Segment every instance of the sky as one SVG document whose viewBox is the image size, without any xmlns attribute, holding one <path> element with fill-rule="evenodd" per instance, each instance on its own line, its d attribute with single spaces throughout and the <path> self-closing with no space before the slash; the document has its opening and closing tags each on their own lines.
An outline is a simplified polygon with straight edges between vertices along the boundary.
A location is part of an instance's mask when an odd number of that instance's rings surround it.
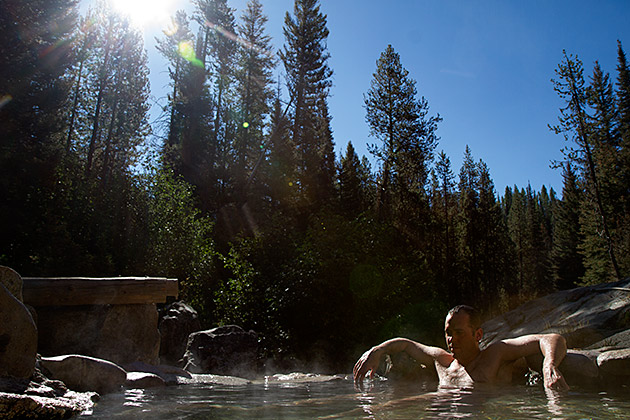
<svg viewBox="0 0 630 420">
<path fill-rule="evenodd" d="M 550 162 L 564 159 L 561 150 L 567 143 L 563 137 L 550 131 L 548 124 L 556 124 L 562 102 L 553 89 L 551 80 L 565 50 L 583 60 L 586 78 L 592 74 L 593 63 L 598 60 L 603 70 L 616 80 L 617 40 L 621 41 L 630 58 L 630 1 L 534 0 L 443 0 L 439 1 L 411 0 L 320 0 L 321 10 L 327 17 L 329 36 L 327 42 L 333 85 L 329 102 L 333 133 L 338 159 L 350 140 L 359 154 L 369 156 L 366 145 L 376 143 L 365 120 L 364 96 L 368 91 L 378 58 L 389 44 L 399 53 L 402 64 L 417 83 L 418 94 L 428 101 L 431 115 L 439 114 L 443 119 L 438 128 L 439 143 L 436 152 L 443 151 L 450 157 L 454 174 L 459 173 L 467 144 L 475 160 L 482 159 L 488 166 L 498 194 L 503 196 L 506 186 L 524 188 L 529 184 L 537 192 L 544 185 L 562 195 L 562 170 L 550 168 Z M 167 91 L 168 77 L 165 60 L 156 52 L 154 39 L 168 23 L 166 17 L 178 9 L 193 10 L 189 0 L 152 0 L 148 9 L 131 13 L 150 21 L 142 23 L 151 74 L 152 95 L 156 103 L 163 103 Z M 261 0 L 268 21 L 267 30 L 277 51 L 285 44 L 282 29 L 286 11 L 293 11 L 293 0 Z M 228 0 L 237 17 L 241 16 L 247 0 Z M 142 1 L 123 0 L 122 4 L 138 3 Z"/>
</svg>

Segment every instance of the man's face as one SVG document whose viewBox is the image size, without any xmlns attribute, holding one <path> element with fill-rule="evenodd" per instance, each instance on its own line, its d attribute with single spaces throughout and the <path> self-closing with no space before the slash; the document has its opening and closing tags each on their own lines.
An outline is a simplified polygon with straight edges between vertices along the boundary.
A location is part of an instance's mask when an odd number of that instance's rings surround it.
<svg viewBox="0 0 630 420">
<path fill-rule="evenodd" d="M 479 341 L 482 335 L 481 329 L 473 330 L 470 323 L 469 315 L 465 313 L 459 313 L 447 316 L 445 323 L 445 335 L 447 347 L 456 359 L 467 359 L 478 352 L 479 346 Z"/>
</svg>

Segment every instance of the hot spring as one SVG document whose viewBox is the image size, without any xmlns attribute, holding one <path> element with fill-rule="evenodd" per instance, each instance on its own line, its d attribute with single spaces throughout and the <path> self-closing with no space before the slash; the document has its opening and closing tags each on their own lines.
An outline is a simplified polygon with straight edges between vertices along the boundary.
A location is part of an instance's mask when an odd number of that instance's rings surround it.
<svg viewBox="0 0 630 420">
<path fill-rule="evenodd" d="M 568 420 L 599 419 L 626 419 L 630 414 L 630 400 L 626 386 L 603 392 L 574 387 L 567 393 L 546 392 L 541 386 L 514 385 L 470 390 L 437 389 L 437 383 L 395 383 L 384 380 L 375 380 L 368 383 L 365 390 L 356 389 L 351 377 L 343 375 L 329 376 L 308 374 L 271 375 L 259 380 L 229 384 L 225 383 L 195 383 L 148 390 L 132 389 L 102 396 L 91 412 L 79 416 L 81 420 L 112 419 L 324 419 L 461 419 L 564 419 Z"/>
</svg>

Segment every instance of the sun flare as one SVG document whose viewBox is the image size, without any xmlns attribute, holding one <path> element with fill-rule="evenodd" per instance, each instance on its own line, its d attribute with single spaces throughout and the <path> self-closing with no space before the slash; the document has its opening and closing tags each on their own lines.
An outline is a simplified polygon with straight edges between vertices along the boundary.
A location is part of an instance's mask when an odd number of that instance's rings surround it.
<svg viewBox="0 0 630 420">
<path fill-rule="evenodd" d="M 150 26 L 166 24 L 169 20 L 170 15 L 174 12 L 172 9 L 176 0 L 110 0 L 113 8 L 128 18 L 136 26 L 140 28 L 145 28 Z"/>
</svg>

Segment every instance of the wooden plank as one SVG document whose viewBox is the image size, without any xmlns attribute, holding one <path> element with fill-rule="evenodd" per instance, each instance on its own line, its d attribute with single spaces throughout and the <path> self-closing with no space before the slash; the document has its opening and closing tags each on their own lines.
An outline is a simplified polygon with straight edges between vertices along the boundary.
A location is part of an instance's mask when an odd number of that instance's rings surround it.
<svg viewBox="0 0 630 420">
<path fill-rule="evenodd" d="M 100 278 L 78 277 L 58 277 L 52 278 L 24 277 L 23 282 L 23 294 L 24 302 L 34 306 L 64 306 L 102 304 L 131 304 L 164 303 L 169 296 L 178 297 L 178 283 L 176 279 L 153 277 L 122 277 Z"/>
</svg>

